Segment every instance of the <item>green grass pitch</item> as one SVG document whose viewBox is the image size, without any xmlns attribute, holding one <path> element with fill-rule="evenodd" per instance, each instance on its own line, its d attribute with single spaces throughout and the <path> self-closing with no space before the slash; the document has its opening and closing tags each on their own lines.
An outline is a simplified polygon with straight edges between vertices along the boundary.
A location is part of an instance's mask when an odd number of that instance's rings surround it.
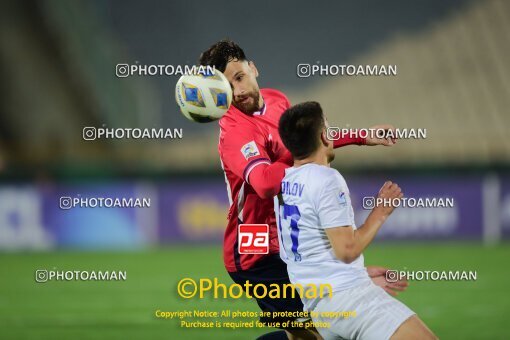
<svg viewBox="0 0 510 340">
<path fill-rule="evenodd" d="M 0 339 L 249 339 L 253 339 L 270 329 L 181 329 L 177 320 L 158 319 L 153 315 L 156 309 L 172 311 L 197 309 L 219 311 L 225 309 L 259 311 L 254 300 L 186 299 L 178 297 L 175 289 L 180 278 L 218 278 L 223 284 L 231 282 L 223 266 L 220 246 L 176 246 L 166 248 L 132 252 L 85 252 L 65 251 L 42 253 L 0 254 Z M 510 288 L 509 272 L 510 247 L 506 244 L 490 248 L 472 243 L 441 243 L 435 244 L 413 243 L 373 244 L 365 253 L 366 264 L 382 265 L 397 269 L 422 270 L 476 270 L 478 274 L 477 282 L 411 282 L 408 292 L 398 295 L 400 299 L 418 313 L 441 339 L 509 339 Z M 35 269 L 51 269 L 55 267 L 59 270 L 127 270 L 127 281 L 109 282 L 83 281 L 36 283 L 34 277 Z"/>
</svg>

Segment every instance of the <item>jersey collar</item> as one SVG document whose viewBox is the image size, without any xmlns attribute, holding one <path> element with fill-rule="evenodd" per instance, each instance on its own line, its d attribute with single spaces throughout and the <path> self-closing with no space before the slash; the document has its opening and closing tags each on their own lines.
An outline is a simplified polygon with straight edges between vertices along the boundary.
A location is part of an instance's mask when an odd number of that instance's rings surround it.
<svg viewBox="0 0 510 340">
<path fill-rule="evenodd" d="M 264 101 L 262 108 L 258 111 L 256 111 L 251 115 L 256 116 L 264 115 L 266 110 L 266 105 Z"/>
</svg>

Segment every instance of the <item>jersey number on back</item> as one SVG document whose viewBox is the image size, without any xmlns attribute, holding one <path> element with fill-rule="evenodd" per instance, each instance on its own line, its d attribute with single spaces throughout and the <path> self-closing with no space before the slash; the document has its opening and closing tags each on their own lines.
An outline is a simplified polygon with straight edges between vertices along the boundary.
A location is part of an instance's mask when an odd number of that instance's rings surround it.
<svg viewBox="0 0 510 340">
<path fill-rule="evenodd" d="M 284 205 L 280 207 L 280 215 L 286 220 L 290 219 L 290 235 L 292 243 L 292 247 L 291 248 L 294 255 L 294 260 L 297 262 L 301 261 L 301 256 L 298 251 L 298 241 L 299 233 L 298 222 L 301 216 L 298 207 L 295 205 L 282 204 Z"/>
</svg>

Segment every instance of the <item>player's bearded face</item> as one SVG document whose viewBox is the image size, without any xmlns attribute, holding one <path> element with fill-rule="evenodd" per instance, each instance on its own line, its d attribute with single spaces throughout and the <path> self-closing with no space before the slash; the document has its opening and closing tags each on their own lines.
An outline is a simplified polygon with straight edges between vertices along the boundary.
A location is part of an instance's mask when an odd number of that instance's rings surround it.
<svg viewBox="0 0 510 340">
<path fill-rule="evenodd" d="M 240 110 L 245 113 L 251 114 L 261 109 L 260 104 L 260 93 L 256 77 L 259 75 L 257 70 L 252 62 L 233 60 L 228 63 L 225 71 L 225 75 L 229 81 L 233 89 L 233 105 Z"/>
<path fill-rule="evenodd" d="M 259 105 L 260 93 L 258 87 L 257 89 L 243 94 L 238 96 L 234 96 L 233 105 L 240 110 L 245 113 L 251 114 L 259 110 Z"/>
</svg>

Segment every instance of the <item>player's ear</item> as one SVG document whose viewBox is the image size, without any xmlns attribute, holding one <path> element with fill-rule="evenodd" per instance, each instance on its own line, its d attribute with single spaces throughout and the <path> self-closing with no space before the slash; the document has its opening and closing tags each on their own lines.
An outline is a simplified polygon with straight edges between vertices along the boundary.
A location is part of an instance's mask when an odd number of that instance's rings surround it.
<svg viewBox="0 0 510 340">
<path fill-rule="evenodd" d="M 329 143 L 333 142 L 331 141 L 327 138 L 327 132 L 325 128 L 322 130 L 321 137 L 321 141 L 325 147 L 328 147 Z"/>
<path fill-rule="evenodd" d="M 253 61 L 248 61 L 248 63 L 250 67 L 255 75 L 255 77 L 258 77 L 259 74 L 257 69 Z"/>
</svg>

